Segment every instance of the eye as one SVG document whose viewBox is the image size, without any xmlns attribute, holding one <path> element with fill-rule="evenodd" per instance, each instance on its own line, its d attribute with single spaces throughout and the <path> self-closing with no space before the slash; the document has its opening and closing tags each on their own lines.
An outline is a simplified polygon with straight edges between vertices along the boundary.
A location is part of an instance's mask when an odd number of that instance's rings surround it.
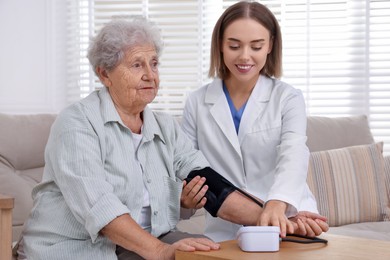
<svg viewBox="0 0 390 260">
<path fill-rule="evenodd" d="M 139 68 L 142 66 L 141 63 L 137 63 L 139 62 L 135 63 L 132 65 L 132 67 Z"/>
<path fill-rule="evenodd" d="M 228 47 L 232 50 L 237 50 L 241 47 L 238 45 L 231 45 Z"/>
<path fill-rule="evenodd" d="M 154 60 L 152 61 L 150 67 L 151 65 L 152 70 L 157 71 L 159 64 L 158 60 Z"/>
<path fill-rule="evenodd" d="M 260 51 L 262 48 L 263 47 L 253 46 L 252 45 L 252 49 L 255 51 Z"/>
</svg>

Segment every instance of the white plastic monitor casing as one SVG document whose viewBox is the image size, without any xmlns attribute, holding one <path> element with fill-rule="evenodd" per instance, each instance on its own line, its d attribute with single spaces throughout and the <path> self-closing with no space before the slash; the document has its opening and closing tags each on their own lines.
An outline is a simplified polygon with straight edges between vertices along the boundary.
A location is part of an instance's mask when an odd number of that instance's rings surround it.
<svg viewBox="0 0 390 260">
<path fill-rule="evenodd" d="M 279 239 L 280 229 L 278 226 L 246 226 L 240 228 L 237 233 L 237 238 L 238 244 L 241 250 L 249 252 L 274 252 L 279 251 L 280 237 Z"/>
</svg>

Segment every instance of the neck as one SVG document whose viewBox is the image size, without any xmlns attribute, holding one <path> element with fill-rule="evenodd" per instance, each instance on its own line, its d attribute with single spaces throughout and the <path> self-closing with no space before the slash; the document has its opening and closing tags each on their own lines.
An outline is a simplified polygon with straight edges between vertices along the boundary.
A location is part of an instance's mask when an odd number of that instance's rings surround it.
<svg viewBox="0 0 390 260">
<path fill-rule="evenodd" d="M 228 90 L 230 95 L 250 95 L 257 82 L 258 78 L 258 77 L 248 81 L 242 81 L 235 79 L 237 78 L 230 77 L 224 80 L 226 86 Z"/>
<path fill-rule="evenodd" d="M 123 122 L 133 133 L 140 134 L 141 132 L 141 128 L 143 124 L 143 121 L 142 112 L 134 113 L 129 113 L 118 110 L 119 115 Z"/>
<path fill-rule="evenodd" d="M 229 93 L 231 99 L 234 105 L 237 110 L 239 109 L 246 103 L 250 96 L 253 89 L 254 88 L 257 81 L 253 82 L 252 81 L 244 82 L 238 81 L 234 79 L 230 78 L 229 78 L 224 81 L 224 82 L 227 89 Z"/>
</svg>

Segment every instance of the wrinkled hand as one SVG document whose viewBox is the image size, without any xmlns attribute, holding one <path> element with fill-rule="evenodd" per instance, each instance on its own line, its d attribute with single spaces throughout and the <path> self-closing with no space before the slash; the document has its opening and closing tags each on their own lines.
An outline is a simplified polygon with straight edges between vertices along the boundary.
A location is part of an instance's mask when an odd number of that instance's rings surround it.
<svg viewBox="0 0 390 260">
<path fill-rule="evenodd" d="M 199 251 L 203 251 L 218 250 L 220 247 L 220 245 L 206 238 L 187 238 L 178 241 L 171 245 L 163 243 L 162 242 L 161 247 L 157 248 L 158 253 L 156 255 L 156 259 L 160 259 L 167 260 L 175 259 L 175 251 L 177 250 L 190 252 L 198 250 Z"/>
<path fill-rule="evenodd" d="M 292 221 L 294 225 L 294 234 L 302 235 L 312 237 L 318 236 L 319 235 L 323 232 L 325 232 L 329 230 L 329 226 L 326 221 L 327 221 L 326 217 L 322 216 L 322 215 L 307 211 L 299 211 L 296 217 L 288 218 Z"/>
<path fill-rule="evenodd" d="M 285 213 L 287 206 L 288 205 L 284 202 L 276 200 L 272 200 L 267 202 L 263 211 L 258 221 L 257 225 L 264 226 L 279 226 L 280 228 L 280 235 L 282 238 L 286 237 L 286 233 L 290 233 L 294 232 L 294 227 L 292 222 L 286 217 Z"/>
<path fill-rule="evenodd" d="M 208 186 L 204 184 L 206 180 L 204 177 L 197 176 L 194 178 L 188 183 L 185 181 L 183 181 L 183 188 L 181 196 L 181 205 L 183 208 L 192 209 L 199 209 L 203 207 L 206 203 L 207 200 L 205 196 L 207 189 L 208 191 Z"/>
</svg>

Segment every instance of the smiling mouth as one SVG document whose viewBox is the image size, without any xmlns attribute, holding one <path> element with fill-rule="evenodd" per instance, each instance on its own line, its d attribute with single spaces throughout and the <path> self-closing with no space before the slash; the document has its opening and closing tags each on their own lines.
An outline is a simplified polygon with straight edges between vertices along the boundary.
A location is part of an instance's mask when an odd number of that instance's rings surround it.
<svg viewBox="0 0 390 260">
<path fill-rule="evenodd" d="M 245 72 L 249 71 L 252 67 L 252 65 L 236 65 L 236 67 L 237 67 L 239 71 L 244 72 Z"/>
</svg>

